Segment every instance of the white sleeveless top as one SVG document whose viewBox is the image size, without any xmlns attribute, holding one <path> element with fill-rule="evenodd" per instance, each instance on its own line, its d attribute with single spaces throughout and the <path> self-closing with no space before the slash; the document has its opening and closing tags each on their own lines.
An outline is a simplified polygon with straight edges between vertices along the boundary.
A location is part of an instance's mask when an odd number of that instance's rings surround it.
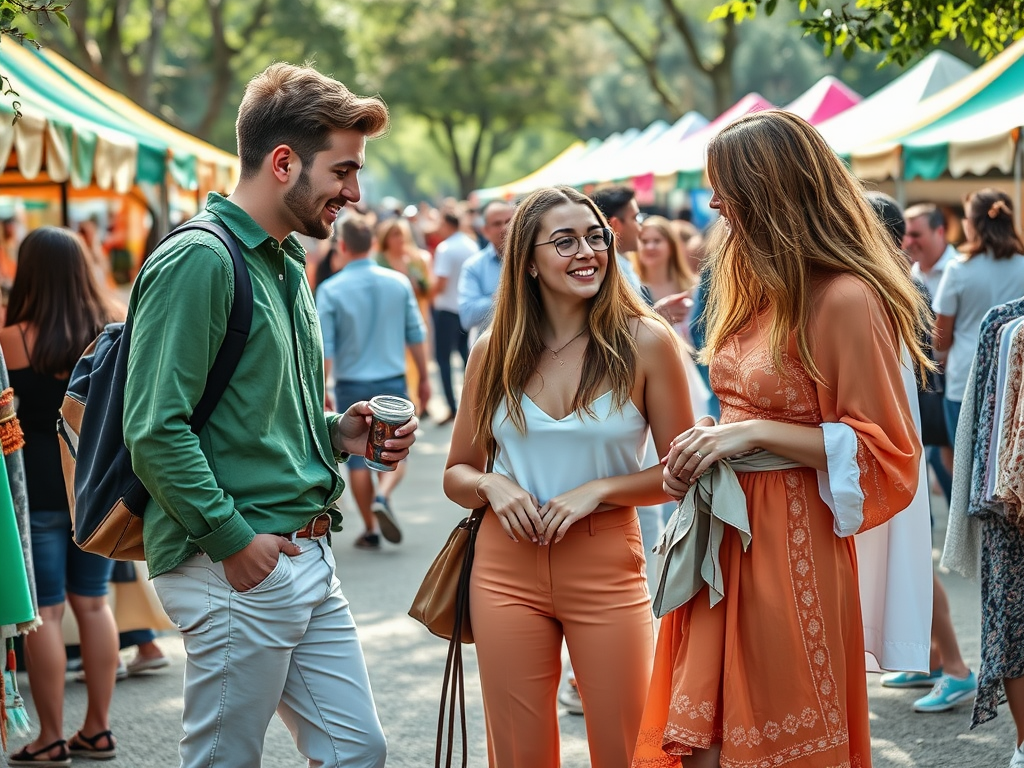
<svg viewBox="0 0 1024 768">
<path fill-rule="evenodd" d="M 524 489 L 534 494 L 542 505 L 552 498 L 595 479 L 625 475 L 640 472 L 647 446 L 649 426 L 630 398 L 620 410 L 613 410 L 613 392 L 609 391 L 594 400 L 590 406 L 597 418 L 572 413 L 556 421 L 524 394 L 521 399 L 527 433 L 520 433 L 510 419 L 504 400 L 497 410 L 491 425 L 498 449 L 493 470 L 511 479 Z"/>
</svg>

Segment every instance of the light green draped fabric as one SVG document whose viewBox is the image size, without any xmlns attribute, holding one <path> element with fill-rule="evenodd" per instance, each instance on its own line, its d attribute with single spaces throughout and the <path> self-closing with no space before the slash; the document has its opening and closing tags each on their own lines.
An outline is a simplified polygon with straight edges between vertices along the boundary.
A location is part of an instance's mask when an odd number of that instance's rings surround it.
<svg viewBox="0 0 1024 768">
<path fill-rule="evenodd" d="M 724 596 L 724 580 L 719 560 L 719 550 L 727 525 L 739 531 L 744 550 L 750 545 L 751 535 L 745 495 L 738 481 L 737 473 L 772 471 L 798 468 L 803 465 L 764 451 L 758 451 L 749 455 L 716 462 L 690 488 L 667 523 L 665 531 L 654 550 L 660 557 L 660 575 L 653 603 L 654 613 L 659 618 L 689 601 L 707 584 L 709 588 L 710 606 L 715 606 Z"/>
</svg>

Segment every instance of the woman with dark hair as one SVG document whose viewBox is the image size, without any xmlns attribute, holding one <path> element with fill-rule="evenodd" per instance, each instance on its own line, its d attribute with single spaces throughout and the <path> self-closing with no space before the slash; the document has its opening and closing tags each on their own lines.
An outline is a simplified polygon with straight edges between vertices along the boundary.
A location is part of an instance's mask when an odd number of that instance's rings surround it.
<svg viewBox="0 0 1024 768">
<path fill-rule="evenodd" d="M 40 736 L 8 759 L 11 765 L 70 766 L 72 754 L 102 759 L 115 756 L 115 741 L 110 731 L 109 712 L 118 664 L 118 633 L 106 596 L 113 562 L 81 551 L 72 541 L 69 508 L 61 469 L 56 422 L 71 371 L 83 351 L 113 317 L 113 311 L 96 284 L 81 238 L 68 230 L 44 226 L 30 233 L 20 245 L 17 271 L 9 301 L 5 327 L 0 333 L 0 346 L 9 366 L 11 384 L 19 401 L 18 412 L 25 434 L 24 454 L 29 500 L 32 546 L 42 626 L 24 639 L 29 682 L 40 723 Z M 66 596 L 80 629 L 83 667 L 87 674 L 88 706 L 82 727 L 66 742 L 63 737 L 63 708 L 66 656 L 61 626 Z"/>
<path fill-rule="evenodd" d="M 619 272 L 611 230 L 593 201 L 568 186 L 538 190 L 520 204 L 510 222 L 492 326 L 472 347 L 462 405 L 457 414 L 443 483 L 447 496 L 465 509 L 489 505 L 480 527 L 471 581 L 471 609 L 483 694 L 491 768 L 556 768 L 560 763 L 556 694 L 560 676 L 560 650 L 565 638 L 581 695 L 593 768 L 625 768 L 631 761 L 651 669 L 653 624 L 636 506 L 664 503 L 660 466 L 641 470 L 649 429 L 662 456 L 672 435 L 693 423 L 677 336 L 642 301 Z"/>
<path fill-rule="evenodd" d="M 1015 229 L 1010 196 L 989 187 L 970 194 L 965 202 L 964 231 L 966 240 L 961 247 L 962 260 L 950 264 L 944 272 L 932 304 L 936 316 L 932 340 L 936 353 L 946 353 L 944 403 L 948 434 L 954 436 L 972 361 L 978 344 L 980 327 L 984 317 L 991 308 L 1024 295 L 1024 244 Z"/>
<path fill-rule="evenodd" d="M 707 172 L 714 194 L 710 204 L 722 213 L 711 240 L 708 331 L 703 354 L 710 364 L 712 386 L 722 405 L 721 425 L 705 418 L 675 439 L 665 462 L 665 489 L 679 499 L 716 462 L 730 462 L 746 501 L 747 529 L 725 525 L 718 546 L 714 596 L 706 585 L 661 620 L 652 683 L 633 765 L 646 768 L 791 765 L 812 768 L 871 765 L 864 636 L 853 534 L 881 525 L 910 504 L 917 488 L 921 453 L 901 364 L 901 349 L 922 369 L 931 367 L 920 344 L 924 305 L 892 240 L 864 198 L 862 188 L 811 125 L 788 112 L 769 110 L 737 120 L 709 143 Z"/>
</svg>

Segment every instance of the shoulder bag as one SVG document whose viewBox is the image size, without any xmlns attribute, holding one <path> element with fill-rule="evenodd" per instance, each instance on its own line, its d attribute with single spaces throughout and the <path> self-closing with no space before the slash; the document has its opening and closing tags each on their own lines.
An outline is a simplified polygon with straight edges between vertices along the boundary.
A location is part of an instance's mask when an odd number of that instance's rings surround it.
<svg viewBox="0 0 1024 768">
<path fill-rule="evenodd" d="M 435 758 L 435 768 L 442 767 L 441 756 L 444 747 L 446 754 L 445 767 L 450 768 L 454 749 L 454 733 L 457 717 L 462 739 L 462 768 L 467 766 L 467 732 L 465 710 L 464 670 L 461 644 L 474 642 L 469 612 L 469 585 L 476 539 L 480 524 L 489 507 L 485 505 L 476 509 L 456 526 L 428 570 L 413 602 L 409 615 L 423 624 L 432 633 L 449 641 L 449 645 L 440 700 Z M 489 457 L 487 467 L 489 473 L 493 466 L 493 458 Z"/>
</svg>

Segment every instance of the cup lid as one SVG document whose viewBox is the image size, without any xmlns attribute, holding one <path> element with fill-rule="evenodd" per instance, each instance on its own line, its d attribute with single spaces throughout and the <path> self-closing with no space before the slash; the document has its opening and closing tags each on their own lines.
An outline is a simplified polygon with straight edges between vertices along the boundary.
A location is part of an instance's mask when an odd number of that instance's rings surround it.
<svg viewBox="0 0 1024 768">
<path fill-rule="evenodd" d="M 415 407 L 412 402 L 404 398 L 388 395 L 380 395 L 370 399 L 369 404 L 374 416 L 385 421 L 408 421 L 415 414 Z"/>
</svg>

